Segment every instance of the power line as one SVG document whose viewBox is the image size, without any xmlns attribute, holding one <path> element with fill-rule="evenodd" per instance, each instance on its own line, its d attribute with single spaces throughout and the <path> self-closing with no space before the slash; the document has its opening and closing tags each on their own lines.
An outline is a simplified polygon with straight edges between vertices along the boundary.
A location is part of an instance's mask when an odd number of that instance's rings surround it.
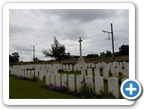
<svg viewBox="0 0 144 110">
<path fill-rule="evenodd" d="M 102 30 L 104 30 L 110 26 L 109 24 L 108 26 L 107 26 Z"/>
<path fill-rule="evenodd" d="M 127 30 L 115 31 L 117 34 L 117 32 L 121 32 L 129 30 L 130 29 L 125 29 Z"/>
</svg>

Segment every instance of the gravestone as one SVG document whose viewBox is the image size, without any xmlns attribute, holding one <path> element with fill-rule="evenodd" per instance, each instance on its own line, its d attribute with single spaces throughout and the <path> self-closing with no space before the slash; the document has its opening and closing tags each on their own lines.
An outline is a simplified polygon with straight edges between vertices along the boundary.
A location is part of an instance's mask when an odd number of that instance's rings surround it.
<svg viewBox="0 0 144 110">
<path fill-rule="evenodd" d="M 64 64 L 63 66 L 63 70 L 67 69 L 66 68 Z"/>
<path fill-rule="evenodd" d="M 70 63 L 70 71 L 72 71 L 72 65 Z"/>
<path fill-rule="evenodd" d="M 87 66 L 90 67 L 90 63 L 87 63 Z"/>
<path fill-rule="evenodd" d="M 77 69 L 76 66 L 74 66 L 74 70 L 76 73 Z"/>
<path fill-rule="evenodd" d="M 27 77 L 27 70 L 25 70 L 25 73 L 24 71 L 25 74 L 26 79 Z"/>
<path fill-rule="evenodd" d="M 53 72 L 51 75 L 51 85 L 55 86 L 55 74 Z"/>
<path fill-rule="evenodd" d="M 118 74 L 120 71 L 122 74 L 122 67 L 119 65 L 117 65 L 117 70 Z"/>
<path fill-rule="evenodd" d="M 83 75 L 76 75 L 76 80 L 77 92 L 80 92 L 80 89 L 82 84 L 81 84 L 83 80 Z"/>
<path fill-rule="evenodd" d="M 57 73 L 56 76 L 56 85 L 57 87 L 61 86 L 61 81 L 60 74 Z"/>
<path fill-rule="evenodd" d="M 119 87 L 118 78 L 112 77 L 110 78 L 108 78 L 108 88 L 109 94 L 111 91 L 113 95 L 118 99 L 119 99 Z"/>
<path fill-rule="evenodd" d="M 81 76 L 82 74 L 84 79 L 86 75 L 86 69 L 81 69 Z"/>
<path fill-rule="evenodd" d="M 74 75 L 68 75 L 68 81 L 69 89 L 70 91 L 75 92 L 75 82 Z"/>
<path fill-rule="evenodd" d="M 19 70 L 19 76 L 22 76 L 22 72 L 23 71 Z"/>
<path fill-rule="evenodd" d="M 61 75 L 62 79 L 62 86 L 67 86 L 67 82 L 68 84 L 67 79 L 67 74 L 63 74 Z"/>
<path fill-rule="evenodd" d="M 116 67 L 115 69 L 111 69 L 112 76 L 114 77 L 118 77 L 119 75 Z"/>
<path fill-rule="evenodd" d="M 103 70 L 103 76 L 105 80 L 108 80 L 109 76 L 109 70 L 105 68 Z"/>
<path fill-rule="evenodd" d="M 95 76 L 95 93 L 98 95 L 102 94 L 100 92 L 100 91 L 104 91 L 104 84 L 103 77 L 99 76 Z"/>
<path fill-rule="evenodd" d="M 32 70 L 31 73 L 31 78 L 35 77 L 34 76 L 34 70 Z"/>
<path fill-rule="evenodd" d="M 22 70 L 22 74 L 23 78 L 25 75 L 24 74 L 24 70 Z"/>
<path fill-rule="evenodd" d="M 89 76 L 93 76 L 92 72 L 92 68 L 88 68 L 87 71 L 87 75 Z"/>
<path fill-rule="evenodd" d="M 44 75 L 42 71 L 39 73 L 39 77 L 40 81 L 43 81 L 43 77 Z"/>
<path fill-rule="evenodd" d="M 124 79 L 125 78 L 129 78 L 129 69 L 128 68 L 126 69 L 121 70 L 124 72 L 122 72 L 123 74 Z"/>
<path fill-rule="evenodd" d="M 29 69 L 28 72 L 28 78 L 31 78 L 31 74 Z"/>
<path fill-rule="evenodd" d="M 97 76 L 100 76 L 100 73 L 99 68 L 98 68 L 94 69 L 95 78 Z"/>
<path fill-rule="evenodd" d="M 116 69 L 114 65 L 112 65 L 110 66 L 111 70 Z"/>
<path fill-rule="evenodd" d="M 39 78 L 38 77 L 38 70 L 35 70 L 35 77 Z"/>
<path fill-rule="evenodd" d="M 69 68 L 69 67 L 66 63 L 66 69 L 68 72 Z"/>
<path fill-rule="evenodd" d="M 50 86 L 51 85 L 51 81 L 50 78 L 51 76 L 48 72 L 46 75 L 46 85 Z"/>
<path fill-rule="evenodd" d="M 93 77 L 91 76 L 85 76 L 85 82 L 87 85 L 93 89 Z"/>
</svg>

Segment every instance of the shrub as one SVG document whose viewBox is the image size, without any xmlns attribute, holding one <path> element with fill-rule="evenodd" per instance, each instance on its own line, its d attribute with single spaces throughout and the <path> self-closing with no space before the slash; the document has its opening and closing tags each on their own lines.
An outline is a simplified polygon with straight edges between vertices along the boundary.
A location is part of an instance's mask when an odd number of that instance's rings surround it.
<svg viewBox="0 0 144 110">
<path fill-rule="evenodd" d="M 33 76 L 32 80 L 36 82 L 38 81 L 38 77 L 34 76 Z"/>
<path fill-rule="evenodd" d="M 100 93 L 100 95 L 95 95 L 95 98 L 102 99 L 116 99 L 113 95 L 113 93 L 112 92 L 108 93 L 103 91 L 104 90 L 100 90 L 101 95 Z"/>
<path fill-rule="evenodd" d="M 93 90 L 90 84 L 89 85 L 85 83 L 82 83 L 81 81 L 82 87 L 81 85 L 80 91 L 85 98 L 92 98 L 94 95 Z"/>
<path fill-rule="evenodd" d="M 57 71 L 59 72 L 63 72 L 65 71 L 61 69 L 59 70 Z"/>
<path fill-rule="evenodd" d="M 61 92 L 63 92 L 67 90 L 68 89 L 64 86 L 60 86 L 56 88 L 56 91 Z"/>
</svg>

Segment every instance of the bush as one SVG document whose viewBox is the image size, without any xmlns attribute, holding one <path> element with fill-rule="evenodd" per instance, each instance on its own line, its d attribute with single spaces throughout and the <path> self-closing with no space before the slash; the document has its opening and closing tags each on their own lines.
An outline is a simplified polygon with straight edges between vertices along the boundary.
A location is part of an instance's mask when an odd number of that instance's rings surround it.
<svg viewBox="0 0 144 110">
<path fill-rule="evenodd" d="M 38 77 L 34 76 L 33 76 L 32 80 L 36 82 L 38 81 Z"/>
<path fill-rule="evenodd" d="M 85 98 L 92 98 L 94 95 L 93 90 L 91 86 L 85 83 L 82 84 L 81 82 L 82 85 L 80 89 L 80 91 Z"/>
<path fill-rule="evenodd" d="M 63 72 L 65 71 L 61 69 L 59 70 L 57 71 L 59 72 Z"/>
<path fill-rule="evenodd" d="M 101 90 L 100 91 L 101 94 L 99 95 L 95 95 L 95 98 L 100 99 L 116 99 L 113 95 L 113 93 L 112 92 L 108 93 L 105 92 Z"/>
<path fill-rule="evenodd" d="M 56 91 L 61 92 L 63 92 L 67 90 L 68 89 L 64 86 L 60 86 L 56 88 Z"/>
</svg>

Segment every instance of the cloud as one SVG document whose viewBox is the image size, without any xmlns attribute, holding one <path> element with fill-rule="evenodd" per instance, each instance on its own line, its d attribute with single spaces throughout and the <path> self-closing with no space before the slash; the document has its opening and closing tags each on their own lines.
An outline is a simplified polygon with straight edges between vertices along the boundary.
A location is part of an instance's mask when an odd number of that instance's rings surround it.
<svg viewBox="0 0 144 110">
<path fill-rule="evenodd" d="M 105 9 L 66 9 L 68 10 L 62 9 L 58 9 L 60 10 L 46 10 L 48 11 L 44 10 L 45 11 L 41 10 L 41 11 L 45 13 L 47 13 L 47 11 L 52 14 L 59 16 L 61 19 L 66 20 L 76 20 L 82 22 L 87 22 L 98 19 L 105 19 L 113 17 L 117 12 L 117 10 L 112 10 L 114 9 L 109 10 Z"/>
<path fill-rule="evenodd" d="M 128 44 L 129 42 L 129 31 L 121 31 L 124 30 L 129 29 L 129 11 L 127 10 L 111 9 L 34 9 L 30 10 L 26 9 L 15 9 L 9 11 L 9 33 L 10 51 L 9 49 L 10 54 L 16 51 L 20 54 L 21 60 L 25 61 L 32 60 L 33 57 L 32 52 L 27 51 L 27 49 L 32 49 L 32 46 L 35 45 L 35 56 L 39 59 L 44 60 L 51 59 L 46 57 L 41 53 L 42 49 L 50 49 L 52 43 L 53 45 L 54 37 L 58 38 L 59 43 L 66 46 L 66 52 L 70 52 L 72 56 L 73 55 L 79 55 L 79 46 L 78 39 L 81 37 L 83 41 L 82 44 L 82 54 L 85 55 L 93 53 L 98 54 L 101 52 L 106 52 L 106 50 L 112 51 L 111 40 L 104 40 L 108 38 L 108 35 L 103 33 L 102 30 L 111 31 L 110 24 L 111 23 L 113 23 L 115 50 L 119 50 L 117 49 L 123 44 Z"/>
<path fill-rule="evenodd" d="M 29 31 L 27 32 L 34 31 L 34 28 L 28 27 L 23 27 L 22 25 L 22 27 L 16 24 L 9 23 L 9 32 L 10 34 L 13 33 L 25 32 Z"/>
</svg>

